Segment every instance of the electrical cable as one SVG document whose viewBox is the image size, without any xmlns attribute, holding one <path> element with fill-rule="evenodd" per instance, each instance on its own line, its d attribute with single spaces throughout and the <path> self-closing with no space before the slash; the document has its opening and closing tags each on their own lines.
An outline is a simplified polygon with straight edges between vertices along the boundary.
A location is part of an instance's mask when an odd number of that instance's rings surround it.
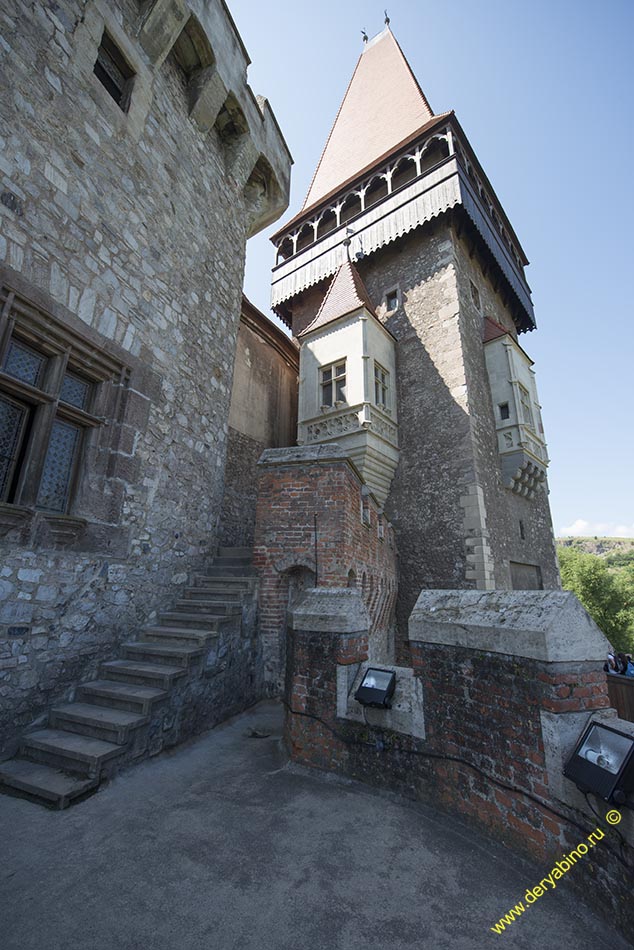
<svg viewBox="0 0 634 950">
<path fill-rule="evenodd" d="M 455 762 L 465 765 L 481 775 L 495 785 L 505 790 L 520 794 L 539 805 L 547 811 L 577 828 L 587 836 L 589 829 L 576 820 L 559 811 L 529 791 L 507 783 L 491 775 L 479 766 L 462 757 L 448 754 L 414 749 L 407 749 L 397 745 L 394 750 L 400 753 L 416 755 L 425 758 Z M 376 746 L 372 743 L 348 738 L 342 734 L 321 717 L 311 713 L 293 709 L 291 705 L 282 699 L 282 703 L 291 714 L 315 720 L 319 722 L 324 726 L 340 741 L 348 745 L 362 746 L 376 750 Z M 607 849 L 630 873 L 634 875 L 634 866 L 625 860 L 623 856 L 609 847 Z M 620 832 L 615 828 L 621 839 L 621 848 L 628 847 Z M 367 720 L 364 706 L 364 720 L 367 726 L 373 728 Z M 592 807 L 593 814 L 602 821 L 599 815 Z"/>
</svg>

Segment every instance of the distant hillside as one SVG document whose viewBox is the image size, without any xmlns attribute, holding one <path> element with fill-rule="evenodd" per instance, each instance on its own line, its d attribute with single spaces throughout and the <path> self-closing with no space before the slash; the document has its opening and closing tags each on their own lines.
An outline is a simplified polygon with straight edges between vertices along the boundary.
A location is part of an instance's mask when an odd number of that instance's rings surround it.
<svg viewBox="0 0 634 950">
<path fill-rule="evenodd" d="M 587 553 L 606 558 L 612 565 L 621 562 L 630 562 L 634 560 L 634 538 L 592 537 L 569 537 L 565 538 L 556 538 L 557 546 L 572 548 Z"/>
</svg>

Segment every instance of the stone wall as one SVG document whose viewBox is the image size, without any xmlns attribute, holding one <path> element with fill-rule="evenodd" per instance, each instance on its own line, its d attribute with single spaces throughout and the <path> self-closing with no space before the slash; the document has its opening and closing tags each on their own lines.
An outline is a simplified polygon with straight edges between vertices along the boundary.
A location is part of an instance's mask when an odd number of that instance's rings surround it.
<svg viewBox="0 0 634 950">
<path fill-rule="evenodd" d="M 610 805 L 595 797 L 591 806 L 561 771 L 589 719 L 604 722 L 634 737 L 634 726 L 618 719 L 609 707 L 602 663 L 606 641 L 572 594 L 555 592 L 513 592 L 425 591 L 411 619 L 413 674 L 422 687 L 422 711 L 412 704 L 409 723 L 395 724 L 390 712 L 369 708 L 363 718 L 353 698 L 365 661 L 376 664 L 368 639 L 369 617 L 355 591 L 316 591 L 289 611 L 285 736 L 293 760 L 400 792 L 468 818 L 503 843 L 543 863 L 544 874 L 599 827 L 605 836 L 573 867 L 567 880 L 589 901 L 626 931 L 634 924 L 630 895 L 634 850 L 633 798 L 631 794 L 617 831 L 604 820 Z"/>
<path fill-rule="evenodd" d="M 273 691 L 283 678 L 287 607 L 300 595 L 303 587 L 356 587 L 370 613 L 370 638 L 374 655 L 387 661 L 393 653 L 393 615 L 396 599 L 396 575 L 397 555 L 391 526 L 380 516 L 378 507 L 341 447 L 334 443 L 318 446 L 266 451 L 260 461 L 254 556 L 254 564 L 260 577 L 259 628 L 263 640 L 265 675 Z"/>
<path fill-rule="evenodd" d="M 3 18 L 0 70 L 1 159 L 0 254 L 3 301 L 15 290 L 23 304 L 53 317 L 58 327 L 71 328 L 92 352 L 108 354 L 124 367 L 117 413 L 86 436 L 79 482 L 65 517 L 80 531 L 73 537 L 43 531 L 43 516 L 28 510 L 25 522 L 1 538 L 0 623 L 0 695 L 3 713 L 0 746 L 44 711 L 49 702 L 68 694 L 76 680 L 92 676 L 99 662 L 172 600 L 190 572 L 203 568 L 216 543 L 222 496 L 233 358 L 239 319 L 246 236 L 286 207 L 290 158 L 266 101 L 257 103 L 245 81 L 247 59 L 225 7 L 215 0 L 197 11 L 214 45 L 215 63 L 242 109 L 247 124 L 236 149 L 213 124 L 225 100 L 220 96 L 212 110 L 207 88 L 193 86 L 172 48 L 191 11 L 183 1 L 172 5 L 178 21 L 165 19 L 156 5 L 145 6 L 143 22 L 136 1 L 36 3 L 0 1 Z M 120 108 L 92 72 L 105 28 L 136 72 L 129 111 Z M 269 205 L 255 194 L 265 165 L 269 173 Z M 206 103 L 206 119 L 193 109 Z M 2 318 L 12 317 L 7 303 Z"/>
<path fill-rule="evenodd" d="M 244 297 L 238 331 L 230 407 L 225 482 L 220 534 L 221 544 L 228 546 L 249 546 L 253 545 L 257 488 L 257 462 L 264 449 L 295 445 L 297 429 L 297 384 L 299 368 L 297 345 Z"/>
<path fill-rule="evenodd" d="M 457 219 L 444 215 L 356 263 L 379 317 L 397 339 L 397 388 L 399 412 L 400 460 L 385 510 L 394 527 L 399 551 L 398 660 L 407 661 L 407 620 L 422 588 L 511 588 L 510 561 L 540 565 L 545 588 L 560 587 L 547 492 L 543 488 L 532 502 L 504 488 L 483 345 L 483 321 L 485 313 L 511 330 L 514 326 L 509 306 L 476 244 L 459 235 Z M 297 333 L 314 317 L 328 286 L 323 284 L 302 292 L 292 301 L 293 333 Z M 398 308 L 388 312 L 385 296 L 397 290 Z M 474 305 L 470 284 L 472 279 L 480 292 L 480 311 Z"/>
</svg>

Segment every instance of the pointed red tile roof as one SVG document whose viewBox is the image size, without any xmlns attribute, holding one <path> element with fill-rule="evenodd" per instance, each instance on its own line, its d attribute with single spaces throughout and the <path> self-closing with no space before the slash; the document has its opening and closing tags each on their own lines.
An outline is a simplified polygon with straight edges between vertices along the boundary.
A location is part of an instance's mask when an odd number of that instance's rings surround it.
<svg viewBox="0 0 634 950">
<path fill-rule="evenodd" d="M 488 316 L 484 318 L 483 337 L 483 342 L 486 343 L 505 335 L 512 335 L 510 331 Z"/>
<path fill-rule="evenodd" d="M 363 307 L 376 318 L 376 314 L 364 284 L 356 268 L 350 261 L 346 261 L 340 267 L 333 279 L 315 319 L 299 334 L 300 337 L 335 320 Z"/>
<path fill-rule="evenodd" d="M 312 205 L 403 141 L 414 131 L 433 118 L 434 114 L 390 29 L 386 27 L 384 31 L 367 43 L 360 57 L 329 136 L 304 203 L 304 209 Z"/>
</svg>

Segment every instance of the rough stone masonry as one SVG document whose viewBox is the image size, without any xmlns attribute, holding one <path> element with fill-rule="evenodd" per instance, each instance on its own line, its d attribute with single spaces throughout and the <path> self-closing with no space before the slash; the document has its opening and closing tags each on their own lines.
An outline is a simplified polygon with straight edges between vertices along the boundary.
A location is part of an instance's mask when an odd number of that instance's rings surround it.
<svg viewBox="0 0 634 950">
<path fill-rule="evenodd" d="M 215 544 L 222 498 L 229 403 L 247 236 L 277 217 L 287 203 L 291 159 L 267 101 L 255 97 L 246 82 L 248 56 L 222 2 L 157 1 L 141 8 L 134 0 L 37 2 L 0 0 L 0 254 L 0 363 L 19 356 L 22 368 L 0 375 L 0 398 L 8 419 L 28 417 L 0 505 L 0 749 L 76 681 L 94 674 L 99 661 L 172 599 L 191 571 L 202 568 Z M 40 505 L 47 477 L 58 494 L 66 460 L 63 439 L 49 452 L 42 433 L 53 424 L 58 435 L 77 429 L 79 441 L 61 510 Z M 64 403 L 58 384 L 65 371 L 75 387 L 89 387 L 90 411 Z M 40 353 L 46 363 L 41 380 L 29 389 L 28 370 Z"/>
</svg>

